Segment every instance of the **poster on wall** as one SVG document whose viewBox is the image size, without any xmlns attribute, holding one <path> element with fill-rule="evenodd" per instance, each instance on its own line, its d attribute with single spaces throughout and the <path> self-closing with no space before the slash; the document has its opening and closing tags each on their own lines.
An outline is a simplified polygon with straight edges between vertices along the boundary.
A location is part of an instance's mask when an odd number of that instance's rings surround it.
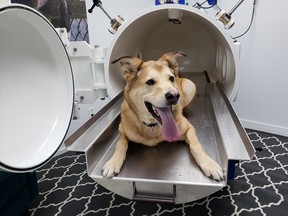
<svg viewBox="0 0 288 216">
<path fill-rule="evenodd" d="M 85 41 L 89 43 L 88 27 L 87 16 L 87 11 L 86 9 L 85 0 L 11 0 L 12 3 L 24 4 L 37 10 L 43 15 L 53 24 L 55 28 L 66 28 L 69 36 L 69 41 Z"/>
</svg>

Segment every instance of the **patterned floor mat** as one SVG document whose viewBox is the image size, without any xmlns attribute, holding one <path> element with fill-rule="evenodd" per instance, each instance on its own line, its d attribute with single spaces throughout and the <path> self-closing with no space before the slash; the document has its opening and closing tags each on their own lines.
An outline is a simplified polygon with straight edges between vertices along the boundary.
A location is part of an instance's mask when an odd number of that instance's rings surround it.
<svg viewBox="0 0 288 216">
<path fill-rule="evenodd" d="M 288 138 L 255 131 L 247 130 L 250 139 L 257 150 L 253 160 L 239 163 L 236 168 L 236 175 L 235 180 L 229 182 L 227 186 L 220 191 L 203 199 L 188 203 L 176 205 L 132 201 L 121 197 L 111 192 L 99 185 L 87 175 L 86 170 L 85 155 L 69 152 L 56 157 L 47 164 L 37 171 L 40 194 L 37 198 L 31 205 L 29 211 L 31 216 L 60 215 L 58 216 L 103 215 L 172 215 L 211 215 L 215 216 L 220 215 L 268 215 L 286 215 L 288 211 Z"/>
</svg>

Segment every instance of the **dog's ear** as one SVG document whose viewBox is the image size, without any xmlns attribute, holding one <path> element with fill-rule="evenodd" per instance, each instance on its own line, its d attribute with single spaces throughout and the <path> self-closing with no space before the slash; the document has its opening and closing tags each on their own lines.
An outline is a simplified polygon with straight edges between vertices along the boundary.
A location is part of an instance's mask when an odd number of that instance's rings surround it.
<svg viewBox="0 0 288 216">
<path fill-rule="evenodd" d="M 117 62 L 120 62 L 123 76 L 126 80 L 128 80 L 132 77 L 136 76 L 137 74 L 137 73 L 141 67 L 141 66 L 143 63 L 144 62 L 140 59 L 135 57 L 127 56 L 123 56 L 111 62 L 113 64 Z"/>
<path fill-rule="evenodd" d="M 169 67 L 173 70 L 175 76 L 179 76 L 179 66 L 177 61 L 175 60 L 179 57 L 185 57 L 186 55 L 186 54 L 180 51 L 175 51 L 177 52 L 170 52 L 165 54 L 161 57 L 160 58 L 158 61 L 160 61 L 165 62 L 168 66 Z"/>
</svg>

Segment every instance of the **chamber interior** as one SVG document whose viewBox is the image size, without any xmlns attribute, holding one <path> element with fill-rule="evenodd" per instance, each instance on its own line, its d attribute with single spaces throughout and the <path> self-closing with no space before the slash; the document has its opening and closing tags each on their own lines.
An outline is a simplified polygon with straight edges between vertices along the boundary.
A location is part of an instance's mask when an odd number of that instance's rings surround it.
<svg viewBox="0 0 288 216">
<path fill-rule="evenodd" d="M 119 65 L 109 63 L 119 57 L 127 55 L 135 56 L 139 56 L 144 60 L 156 60 L 165 53 L 179 50 L 186 53 L 187 57 L 178 59 L 180 66 L 181 72 L 201 72 L 206 71 L 210 73 L 224 85 L 226 93 L 230 96 L 234 93 L 236 85 L 236 68 L 235 55 L 233 49 L 234 44 L 229 39 L 213 19 L 203 12 L 193 8 L 184 7 L 172 8 L 176 6 L 160 7 L 148 12 L 144 12 L 133 20 L 124 24 L 121 28 L 119 33 L 114 40 L 108 58 L 108 93 L 113 97 L 123 90 L 124 83 L 119 70 Z M 181 24 L 174 24 L 168 21 L 168 10 L 176 10 L 183 14 Z"/>
<path fill-rule="evenodd" d="M 70 64 L 64 46 L 52 26 L 39 14 L 35 11 L 26 7 L 13 5 L 0 10 L 0 97 L 1 104 L 0 109 L 0 129 L 1 133 L 0 140 L 0 168 L 15 171 L 28 170 L 43 163 L 55 153 L 63 140 L 70 122 L 73 100 L 73 82 Z"/>
</svg>

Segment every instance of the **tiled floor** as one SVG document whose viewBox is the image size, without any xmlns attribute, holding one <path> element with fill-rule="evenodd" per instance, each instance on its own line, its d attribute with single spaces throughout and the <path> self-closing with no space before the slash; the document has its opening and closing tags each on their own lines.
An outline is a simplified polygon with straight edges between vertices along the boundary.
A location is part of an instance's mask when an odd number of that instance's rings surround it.
<svg viewBox="0 0 288 216">
<path fill-rule="evenodd" d="M 282 137 L 260 132 L 248 130 L 249 136 L 255 148 L 258 149 L 255 156 L 251 161 L 245 162 L 241 162 L 236 168 L 236 178 L 220 191 L 203 199 L 194 202 L 176 205 L 132 201 L 121 197 L 100 186 L 89 177 L 86 172 L 85 155 L 74 153 L 69 152 L 56 157 L 37 172 L 40 192 L 38 198 L 32 203 L 29 211 L 31 215 L 37 216 L 54 215 L 66 216 L 87 215 L 194 215 L 268 215 L 286 215 L 288 211 L 288 138 Z"/>
</svg>

